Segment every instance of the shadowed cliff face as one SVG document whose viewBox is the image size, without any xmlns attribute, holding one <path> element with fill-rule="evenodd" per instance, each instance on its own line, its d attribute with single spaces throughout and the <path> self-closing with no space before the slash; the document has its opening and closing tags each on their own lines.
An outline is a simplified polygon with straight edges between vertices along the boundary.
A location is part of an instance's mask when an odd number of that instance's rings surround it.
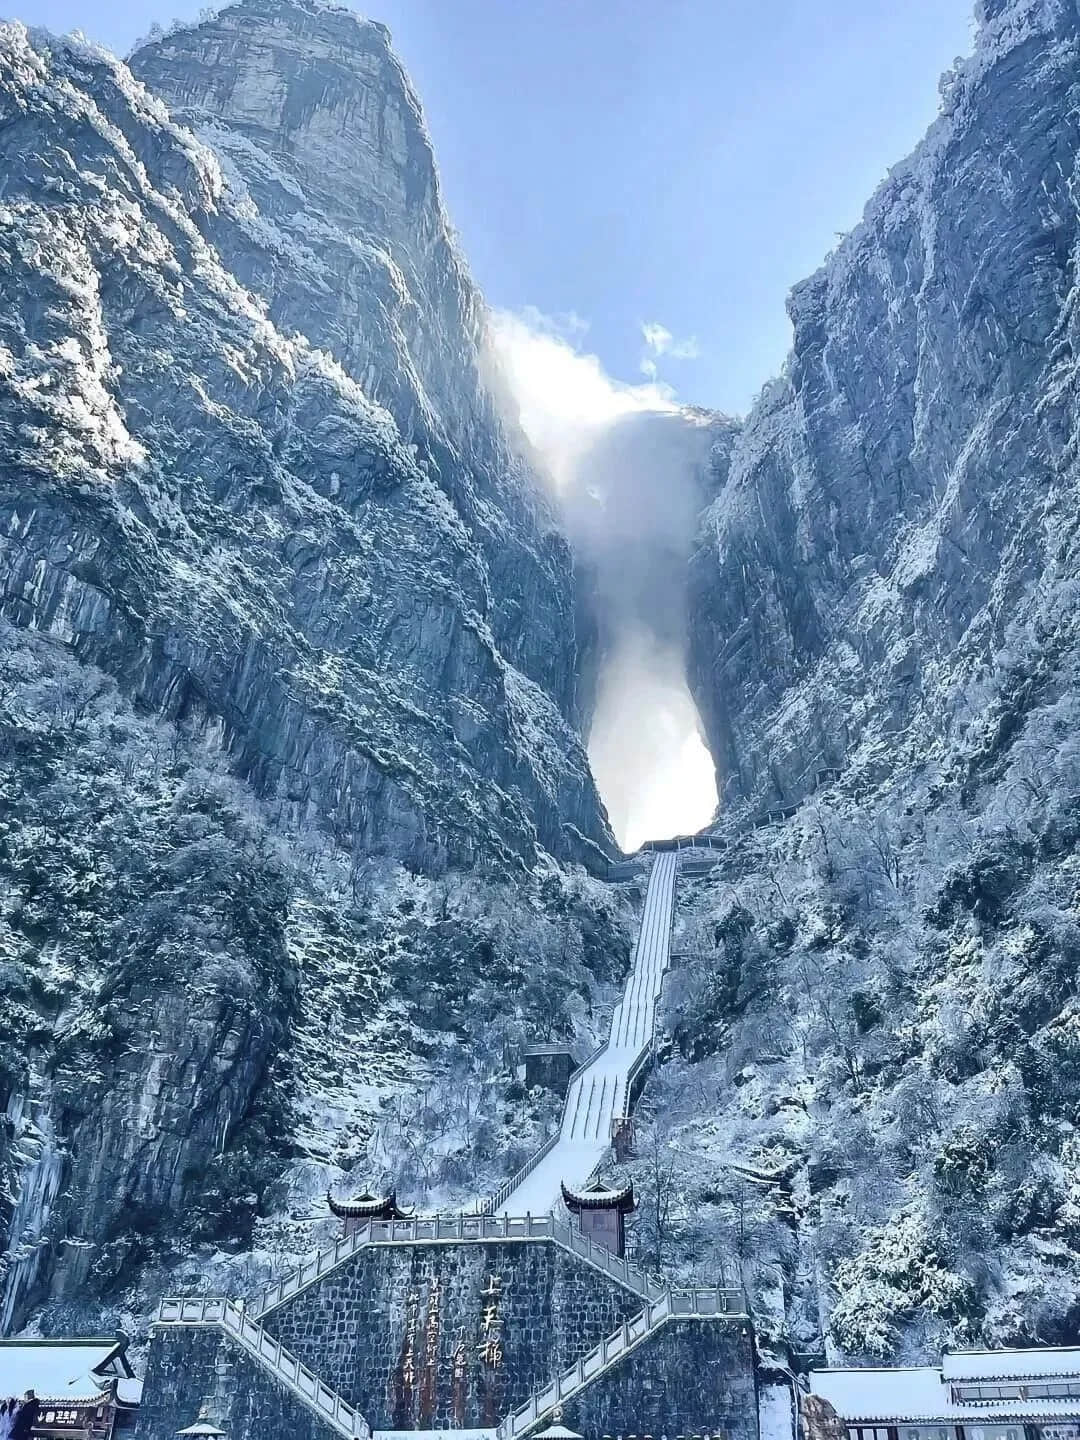
<svg viewBox="0 0 1080 1440">
<path fill-rule="evenodd" d="M 461 1026 L 493 1021 L 490 974 L 525 995 L 517 957 L 543 952 L 576 969 L 572 1018 L 563 993 L 519 1001 L 510 1029 L 586 1026 L 592 969 L 611 965 L 613 922 L 583 960 L 567 958 L 604 909 L 598 889 L 572 899 L 540 849 L 569 858 L 611 841 L 579 738 L 574 580 L 569 549 L 477 374 L 481 308 L 449 236 L 418 107 L 379 25 L 306 4 L 250 3 L 144 48 L 129 69 L 93 46 L 0 26 L 0 710 L 0 1114 L 0 1332 L 19 1325 L 41 1301 L 60 1330 L 100 1329 L 153 1306 L 141 1279 L 153 1265 L 251 1243 L 255 1224 L 274 1226 L 287 1166 L 306 1166 L 301 1212 L 368 1144 L 381 1099 L 456 1070 L 478 1088 L 503 1058 L 466 1044 Z M 308 1245 L 284 1221 L 267 1248 L 277 1260 Z M 488 877 L 438 881 L 443 868 L 476 861 Z"/>
<path fill-rule="evenodd" d="M 694 685 L 727 796 L 784 805 L 803 798 L 821 767 L 854 762 L 901 764 L 977 717 L 989 696 L 990 666 L 1011 622 L 1034 617 L 1069 566 L 1075 516 L 1075 263 L 1080 230 L 1075 203 L 1077 17 L 1071 4 L 1017 2 L 985 7 L 977 53 L 945 84 L 945 112 L 916 153 L 896 168 L 832 259 L 790 296 L 794 343 L 786 375 L 763 394 L 719 479 L 723 488 L 706 515 L 692 569 L 691 650 Z"/>
<path fill-rule="evenodd" d="M 258 2 L 145 48 L 133 66 L 203 137 L 179 126 L 107 56 L 70 43 L 39 49 L 16 27 L 4 32 L 4 253 L 9 302 L 3 334 L 5 482 L 0 482 L 0 591 L 8 618 L 56 633 L 155 711 L 205 728 L 289 824 L 317 817 L 361 853 L 381 852 L 431 866 L 478 855 L 531 858 L 536 841 L 567 854 L 573 829 L 603 841 L 606 830 L 576 734 L 576 659 L 570 558 L 527 471 L 512 451 L 477 375 L 478 302 L 448 239 L 427 138 L 384 31 L 344 12 Z"/>
</svg>

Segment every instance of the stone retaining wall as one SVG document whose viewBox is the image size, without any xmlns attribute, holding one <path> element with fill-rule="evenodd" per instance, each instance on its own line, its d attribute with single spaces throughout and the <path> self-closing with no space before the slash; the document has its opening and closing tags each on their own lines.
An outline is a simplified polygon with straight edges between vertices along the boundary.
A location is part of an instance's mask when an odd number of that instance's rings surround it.
<svg viewBox="0 0 1080 1440">
<path fill-rule="evenodd" d="M 178 1431 L 192 1424 L 205 1404 L 213 1421 L 226 1431 L 231 1440 L 341 1440 L 337 1433 L 258 1364 L 234 1341 L 214 1327 L 158 1326 L 153 1333 L 141 1405 L 138 1411 L 134 1440 L 174 1440 Z"/>
<path fill-rule="evenodd" d="M 490 1426 L 528 1399 L 532 1389 L 568 1367 L 643 1307 L 641 1298 L 595 1268 L 549 1241 L 367 1246 L 343 1266 L 262 1319 L 260 1323 L 350 1403 L 358 1407 L 375 1429 Z"/>
<path fill-rule="evenodd" d="M 748 1322 L 687 1320 L 667 1322 L 565 1405 L 563 1423 L 591 1440 L 603 1437 L 721 1435 L 727 1440 L 758 1440 L 758 1422 L 752 1334 Z"/>
</svg>

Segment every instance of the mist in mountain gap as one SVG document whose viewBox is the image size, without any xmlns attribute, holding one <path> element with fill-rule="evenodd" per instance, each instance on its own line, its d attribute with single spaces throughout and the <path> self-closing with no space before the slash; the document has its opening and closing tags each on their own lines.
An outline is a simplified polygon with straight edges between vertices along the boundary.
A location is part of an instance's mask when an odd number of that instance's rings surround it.
<svg viewBox="0 0 1080 1440">
<path fill-rule="evenodd" d="M 705 486 L 712 435 L 707 416 L 676 406 L 670 391 L 652 375 L 646 384 L 628 386 L 610 379 L 596 359 L 579 348 L 583 327 L 572 316 L 555 323 L 538 316 L 496 315 L 492 325 L 495 350 L 510 402 L 558 499 L 564 526 L 582 571 L 599 633 L 599 663 L 588 744 L 590 762 L 619 844 L 631 851 L 646 840 L 695 831 L 711 821 L 717 806 L 716 774 L 686 677 L 686 569 L 696 523 L 706 499 Z"/>
</svg>

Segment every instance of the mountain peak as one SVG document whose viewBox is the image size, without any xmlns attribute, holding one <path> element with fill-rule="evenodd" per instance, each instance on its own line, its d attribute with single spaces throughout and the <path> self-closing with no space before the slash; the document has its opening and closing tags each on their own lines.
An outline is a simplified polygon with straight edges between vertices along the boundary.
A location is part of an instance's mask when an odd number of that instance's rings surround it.
<svg viewBox="0 0 1080 1440">
<path fill-rule="evenodd" d="M 133 72 L 175 112 L 196 126 L 207 117 L 226 125 L 269 151 L 303 186 L 306 195 L 330 215 L 402 236 L 439 224 L 436 169 L 419 102 L 391 47 L 388 29 L 346 8 L 313 0 L 244 0 L 193 26 L 180 27 L 139 47 L 130 59 Z"/>
</svg>

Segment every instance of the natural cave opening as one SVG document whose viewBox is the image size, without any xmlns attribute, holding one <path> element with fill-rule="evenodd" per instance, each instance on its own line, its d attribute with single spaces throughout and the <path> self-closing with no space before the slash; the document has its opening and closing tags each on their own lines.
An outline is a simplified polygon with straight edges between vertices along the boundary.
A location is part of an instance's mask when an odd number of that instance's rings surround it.
<svg viewBox="0 0 1080 1440">
<path fill-rule="evenodd" d="M 677 406 L 659 386 L 621 386 L 606 376 L 595 357 L 580 353 L 550 328 L 504 314 L 492 320 L 495 365 L 490 381 L 526 434 L 550 481 L 577 563 L 581 701 L 593 774 L 619 844 L 629 852 L 645 841 L 698 831 L 712 819 L 718 802 L 715 771 L 687 677 L 688 569 L 694 534 L 712 491 L 710 463 L 717 417 Z"/>
<path fill-rule="evenodd" d="M 603 429 L 575 463 L 572 481 L 560 493 L 567 528 L 585 575 L 586 600 L 597 630 L 596 676 L 588 740 L 591 767 L 620 846 L 632 852 L 644 841 L 695 832 L 710 822 L 718 805 L 715 771 L 687 679 L 686 650 L 688 633 L 687 572 L 692 541 L 706 496 L 711 431 L 705 417 L 672 409 L 626 415 Z"/>
<path fill-rule="evenodd" d="M 624 851 L 633 852 L 645 841 L 696 832 L 711 821 L 718 803 L 714 763 L 704 740 L 698 712 L 686 680 L 683 658 L 678 652 L 660 649 L 652 636 L 640 630 L 626 635 L 604 664 L 598 679 L 595 707 L 588 745 L 591 766 L 617 840 Z"/>
</svg>

